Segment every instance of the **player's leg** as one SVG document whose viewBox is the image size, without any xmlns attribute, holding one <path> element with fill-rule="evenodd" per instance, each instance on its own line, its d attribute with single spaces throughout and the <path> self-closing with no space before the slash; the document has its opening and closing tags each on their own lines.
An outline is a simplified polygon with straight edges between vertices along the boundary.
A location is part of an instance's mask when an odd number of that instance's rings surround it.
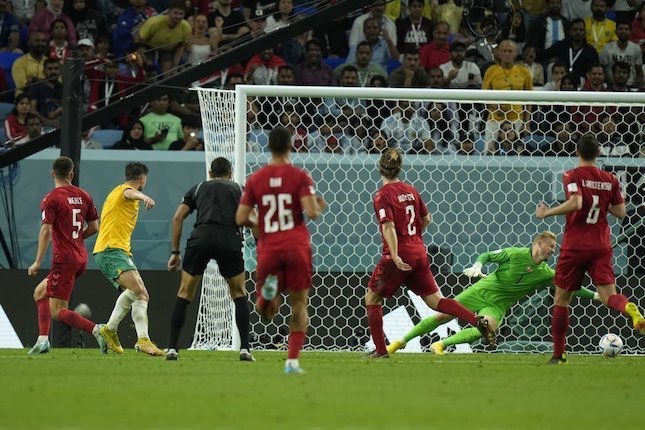
<svg viewBox="0 0 645 430">
<path fill-rule="evenodd" d="M 38 284 L 34 290 L 33 297 L 37 308 L 38 326 L 39 335 L 35 344 L 27 354 L 36 354 L 47 353 L 50 348 L 49 335 L 51 324 L 51 316 L 48 297 L 46 293 L 47 287 L 47 277 Z"/>
<path fill-rule="evenodd" d="M 368 322 L 372 339 L 375 345 L 375 351 L 374 351 L 365 357 L 374 358 L 387 357 L 388 355 L 383 328 L 383 319 L 382 304 L 383 298 L 377 293 L 368 287 L 365 298 L 365 303 L 367 311 Z"/>
<path fill-rule="evenodd" d="M 285 273 L 283 269 L 285 258 L 287 258 L 284 252 L 276 252 L 271 253 L 267 252 L 258 252 L 257 258 L 256 279 L 256 298 L 255 307 L 257 312 L 265 322 L 271 321 L 277 313 L 281 303 L 281 297 L 279 292 L 285 284 Z M 289 266 L 295 268 L 302 267 L 300 264 Z M 289 285 L 299 285 L 292 283 Z M 292 273 L 296 270 L 291 270 Z"/>
<path fill-rule="evenodd" d="M 299 364 L 299 354 L 305 342 L 309 319 L 308 314 L 309 288 L 301 290 L 293 291 L 289 291 L 289 299 L 291 307 L 291 318 L 289 324 L 288 354 L 285 363 L 285 373 L 290 374 L 299 374 L 304 373 Z"/>
<path fill-rule="evenodd" d="M 147 312 L 149 300 L 149 295 L 138 270 L 134 269 L 123 272 L 117 279 L 121 287 L 136 295 L 136 299 L 131 304 L 131 316 L 134 324 L 138 339 L 135 345 L 135 350 L 154 356 L 165 356 L 165 353 L 161 350 L 150 340 L 148 330 L 148 317 Z"/>
<path fill-rule="evenodd" d="M 180 285 L 171 317 L 170 332 L 168 347 L 166 354 L 166 360 L 176 360 L 178 357 L 178 339 L 185 322 L 187 309 L 194 297 L 196 287 L 201 283 L 202 275 L 194 276 L 182 269 Z"/>
<path fill-rule="evenodd" d="M 432 344 L 431 347 L 432 352 L 441 355 L 448 346 L 470 343 L 482 338 L 482 333 L 476 328 L 470 328 L 466 328 L 446 338 Z M 496 332 L 505 314 L 505 310 L 493 305 L 486 305 L 488 306 L 483 306 L 478 310 L 478 314 L 486 320 L 491 331 Z"/>
<path fill-rule="evenodd" d="M 404 335 L 403 339 L 396 340 L 387 346 L 387 352 L 391 354 L 401 349 L 404 349 L 409 341 L 415 338 L 431 332 L 441 325 L 446 323 L 455 318 L 453 316 L 442 313 L 437 313 L 423 320 L 413 327 L 409 332 Z"/>
<path fill-rule="evenodd" d="M 600 298 L 603 304 L 609 308 L 615 310 L 631 319 L 634 329 L 645 335 L 645 319 L 639 310 L 635 303 L 629 302 L 628 298 L 622 294 L 617 293 L 615 285 L 615 279 L 613 271 L 613 252 L 610 250 L 595 260 L 589 269 L 589 273 L 597 289 Z"/>
</svg>

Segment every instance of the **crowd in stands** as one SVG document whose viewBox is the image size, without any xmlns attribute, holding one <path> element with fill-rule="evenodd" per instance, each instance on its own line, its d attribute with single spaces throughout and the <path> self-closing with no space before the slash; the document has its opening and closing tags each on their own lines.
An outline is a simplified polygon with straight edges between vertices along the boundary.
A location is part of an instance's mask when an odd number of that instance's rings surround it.
<svg viewBox="0 0 645 430">
<path fill-rule="evenodd" d="M 363 11 L 325 23 L 275 47 L 250 54 L 246 60 L 201 79 L 196 85 L 231 89 L 237 84 L 338 86 L 567 91 L 644 91 L 643 57 L 645 50 L 645 2 L 630 0 L 519 0 L 512 15 L 498 18 L 509 23 L 500 33 L 477 38 L 463 19 L 463 0 L 401 0 L 376 3 Z M 273 0 L 0 0 L 0 100 L 14 105 L 4 117 L 5 148 L 21 144 L 61 125 L 62 65 L 76 49 L 85 62 L 84 108 L 91 113 L 161 78 L 201 63 L 232 47 L 284 27 L 319 8 L 327 7 L 336 1 Z M 593 131 L 603 143 L 603 155 L 645 157 L 645 111 L 636 107 L 492 105 L 341 99 L 299 101 L 277 97 L 253 100 L 249 110 L 249 151 L 265 151 L 267 130 L 280 123 L 293 131 L 295 151 L 339 153 L 377 153 L 387 146 L 421 154 L 572 155 L 578 135 Z M 83 132 L 83 147 L 146 150 L 203 150 L 200 108 L 195 92 L 169 88 L 168 93 L 141 107 L 102 121 L 102 130 L 122 130 L 122 138 L 107 145 L 93 140 L 94 129 Z"/>
</svg>

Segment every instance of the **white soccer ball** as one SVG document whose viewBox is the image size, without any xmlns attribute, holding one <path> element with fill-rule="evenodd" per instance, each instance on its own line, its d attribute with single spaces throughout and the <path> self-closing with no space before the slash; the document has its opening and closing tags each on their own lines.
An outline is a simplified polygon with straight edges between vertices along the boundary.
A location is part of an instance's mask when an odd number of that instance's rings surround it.
<svg viewBox="0 0 645 430">
<path fill-rule="evenodd" d="M 618 335 L 609 333 L 603 336 L 600 341 L 599 346 L 600 352 L 606 357 L 615 357 L 619 355 L 623 347 L 623 340 Z"/>
</svg>

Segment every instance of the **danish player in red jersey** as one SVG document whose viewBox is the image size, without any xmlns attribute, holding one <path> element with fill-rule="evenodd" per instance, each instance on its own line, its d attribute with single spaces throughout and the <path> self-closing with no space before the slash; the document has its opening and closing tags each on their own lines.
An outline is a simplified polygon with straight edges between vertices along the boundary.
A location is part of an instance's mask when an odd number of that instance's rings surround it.
<svg viewBox="0 0 645 430">
<path fill-rule="evenodd" d="M 87 253 L 84 243 L 84 239 L 96 233 L 99 226 L 98 215 L 91 196 L 81 188 L 71 185 L 74 174 L 74 163 L 69 157 L 59 157 L 54 161 L 51 174 L 54 180 L 55 188 L 46 195 L 41 203 L 42 219 L 36 258 L 34 262 L 28 269 L 28 275 L 36 276 L 51 239 L 53 246 L 53 255 L 51 269 L 46 278 L 33 290 L 38 312 L 39 338 L 28 354 L 39 354 L 48 352 L 50 347 L 48 336 L 52 317 L 69 325 L 94 335 L 102 352 L 107 353 L 107 344 L 99 333 L 100 327 L 77 313 L 68 309 L 68 303 L 76 280 L 85 270 L 87 262 Z"/>
<path fill-rule="evenodd" d="M 382 153 L 379 163 L 379 169 L 383 184 L 374 197 L 374 207 L 383 240 L 383 254 L 370 278 L 365 299 L 370 330 L 376 349 L 364 357 L 371 358 L 389 358 L 386 348 L 383 326 L 382 304 L 383 298 L 392 297 L 403 283 L 423 299 L 428 306 L 440 312 L 452 315 L 477 327 L 490 345 L 495 345 L 495 333 L 489 328 L 487 319 L 477 316 L 458 302 L 443 297 L 430 270 L 427 252 L 421 233 L 431 223 L 431 217 L 417 190 L 412 186 L 397 179 L 402 167 L 403 155 L 396 149 L 391 148 Z"/>
<path fill-rule="evenodd" d="M 566 363 L 565 343 L 569 322 L 569 306 L 573 292 L 580 289 L 585 272 L 589 274 L 603 304 L 631 318 L 634 328 L 645 335 L 645 320 L 635 304 L 628 301 L 627 297 L 617 293 L 613 268 L 613 253 L 610 241 L 610 230 L 607 218 L 608 212 L 620 220 L 626 216 L 626 210 L 618 179 L 612 174 L 596 167 L 596 159 L 599 153 L 599 143 L 593 135 L 588 134 L 581 137 L 577 144 L 579 166 L 564 173 L 563 179 L 566 201 L 557 207 L 551 208 L 542 203 L 537 206 L 536 216 L 541 219 L 556 215 L 567 215 L 563 240 L 557 264 L 554 282 L 556 287 L 552 319 L 553 355 L 549 363 L 554 364 Z"/>
<path fill-rule="evenodd" d="M 289 159 L 291 148 L 291 135 L 285 128 L 277 127 L 270 133 L 268 146 L 271 152 L 271 159 L 268 165 L 251 175 L 248 179 L 236 213 L 236 222 L 240 225 L 259 227 L 257 251 L 256 292 L 256 308 L 262 317 L 268 320 L 274 318 L 280 304 L 280 292 L 288 292 L 291 306 L 290 331 L 288 343 L 288 357 L 285 363 L 285 374 L 304 374 L 299 364 L 298 357 L 305 340 L 308 323 L 308 306 L 309 291 L 312 285 L 312 259 L 310 237 L 303 214 L 312 220 L 318 218 L 326 205 L 323 199 L 316 195 L 313 180 L 307 172 L 292 165 Z M 257 218 L 252 209 L 257 205 L 258 211 Z"/>
</svg>

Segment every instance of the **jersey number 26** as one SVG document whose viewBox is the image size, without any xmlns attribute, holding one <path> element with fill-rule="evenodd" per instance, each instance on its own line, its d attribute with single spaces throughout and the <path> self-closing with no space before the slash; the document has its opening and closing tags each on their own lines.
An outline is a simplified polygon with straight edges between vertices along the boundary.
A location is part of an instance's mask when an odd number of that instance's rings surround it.
<svg viewBox="0 0 645 430">
<path fill-rule="evenodd" d="M 280 231 L 290 230 L 294 228 L 294 224 L 293 213 L 291 209 L 287 207 L 293 203 L 291 194 L 283 193 L 275 195 L 262 195 L 262 205 L 266 207 L 266 210 L 264 218 L 264 233 L 274 233 Z"/>
</svg>

